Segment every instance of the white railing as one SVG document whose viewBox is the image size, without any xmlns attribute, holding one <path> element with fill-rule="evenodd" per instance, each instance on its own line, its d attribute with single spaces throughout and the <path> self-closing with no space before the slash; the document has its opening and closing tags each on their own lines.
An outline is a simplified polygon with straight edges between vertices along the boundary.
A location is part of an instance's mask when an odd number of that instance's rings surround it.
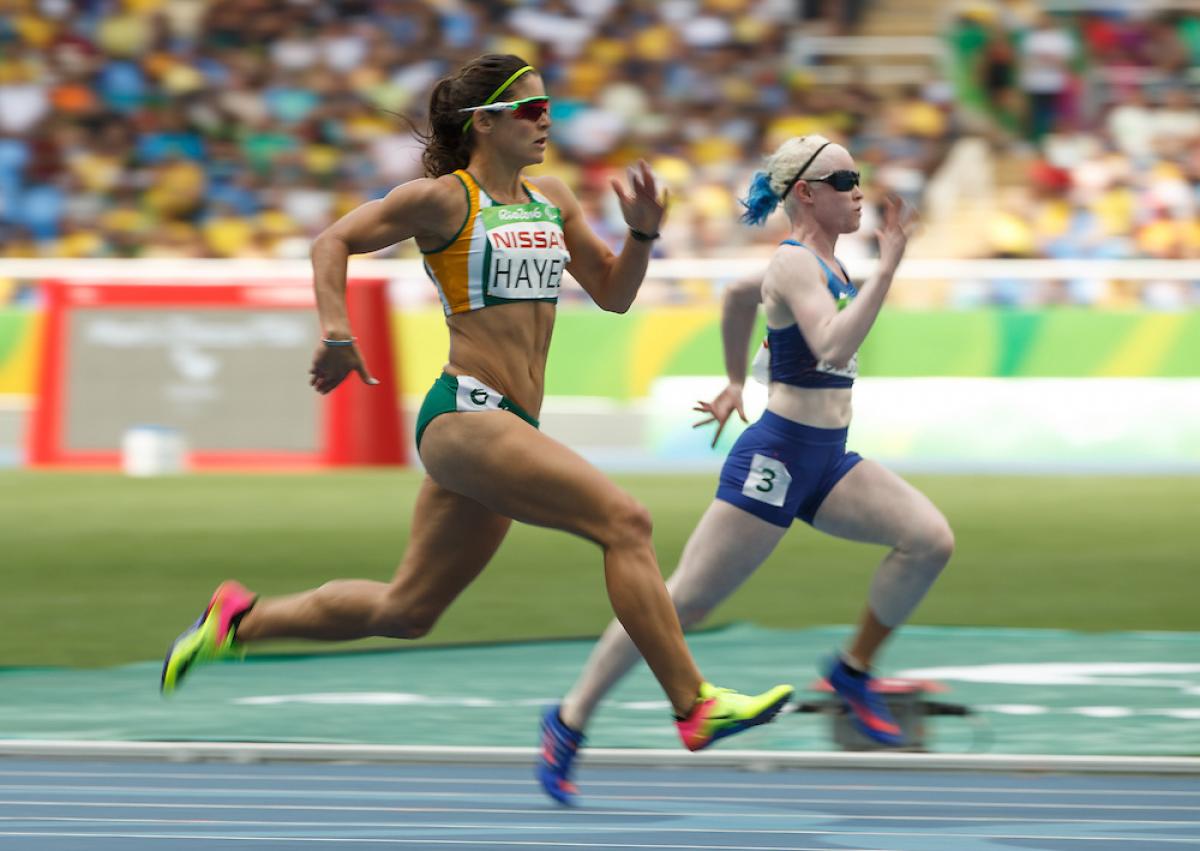
<svg viewBox="0 0 1200 851">
<path fill-rule="evenodd" d="M 37 281 L 51 279 L 99 282 L 109 281 L 154 283 L 248 283 L 293 282 L 311 278 L 311 266 L 307 260 L 240 259 L 154 259 L 0 259 L 0 278 Z M 1200 260 L 959 260 L 913 259 L 902 262 L 896 276 L 898 280 L 1051 280 L 1102 279 L 1132 281 L 1200 281 Z M 725 282 L 766 268 L 767 254 L 741 257 L 652 260 L 647 277 L 656 280 L 706 279 Z M 358 277 L 397 279 L 425 278 L 421 260 L 384 260 L 355 257 L 350 264 L 350 275 Z M 869 276 L 875 269 L 875 261 L 868 260 L 848 263 L 850 274 L 858 280 Z"/>
</svg>

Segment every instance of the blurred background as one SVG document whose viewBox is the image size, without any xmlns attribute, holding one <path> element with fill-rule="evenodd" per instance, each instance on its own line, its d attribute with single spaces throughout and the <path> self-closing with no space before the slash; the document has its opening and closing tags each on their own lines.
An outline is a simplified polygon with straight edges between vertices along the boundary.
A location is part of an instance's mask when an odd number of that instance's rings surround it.
<svg viewBox="0 0 1200 851">
<path fill-rule="evenodd" d="M 625 230 L 607 181 L 640 156 L 648 160 L 674 200 L 636 307 L 625 317 L 601 314 L 574 285 L 565 285 L 547 378 L 544 429 L 596 461 L 652 508 L 661 563 L 668 572 L 709 499 L 735 427 L 716 445 L 691 427 L 691 405 L 724 386 L 718 307 L 725 286 L 762 268 L 787 225 L 778 213 L 760 230 L 738 224 L 739 200 L 761 160 L 788 137 L 817 131 L 845 144 L 859 161 L 869 202 L 861 232 L 841 238 L 837 253 L 860 281 L 871 273 L 878 200 L 893 191 L 920 207 L 924 223 L 861 358 L 851 447 L 911 476 L 947 513 L 959 538 L 957 560 L 916 617 L 922 624 L 1099 630 L 1197 630 L 1200 486 L 1200 20 L 1190 0 L 935 2 L 931 0 L 497 0 L 4 0 L 0 17 L 0 539 L 5 541 L 0 665 L 104 665 L 154 658 L 223 577 L 234 574 L 265 594 L 301 589 L 341 574 L 387 577 L 402 551 L 420 468 L 411 447 L 411 417 L 447 352 L 442 311 L 411 242 L 355 262 L 355 276 L 373 282 L 358 329 L 387 388 L 369 401 L 347 386 L 323 409 L 304 381 L 315 333 L 305 261 L 313 237 L 345 212 L 419 175 L 419 139 L 432 83 L 481 52 L 516 52 L 540 69 L 553 99 L 552 148 L 544 167 L 574 187 L 597 234 L 618 247 Z M 608 617 L 598 555 L 590 545 L 541 530 L 516 529 L 491 569 L 434 631 L 433 642 L 597 635 Z M 755 580 L 712 617 L 789 629 L 853 621 L 879 553 L 796 530 Z M 189 476 L 123 476 L 131 431 L 140 429 L 161 472 L 201 467 Z M 754 414 L 764 405 L 762 388 L 748 390 Z"/>
<path fill-rule="evenodd" d="M 821 131 L 846 143 L 861 162 L 872 195 L 893 191 L 926 205 L 926 230 L 913 255 L 938 257 L 1195 258 L 1200 251 L 1195 219 L 1200 123 L 1195 101 L 1200 51 L 1200 27 L 1191 2 L 1072 2 L 1068 0 L 967 2 L 739 0 L 457 2 L 453 0 L 345 0 L 337 3 L 244 0 L 8 0 L 0 29 L 0 212 L 0 248 L 7 257 L 85 258 L 306 257 L 310 238 L 348 209 L 418 175 L 420 145 L 399 112 L 421 125 L 431 84 L 481 52 L 515 52 L 539 67 L 554 98 L 555 143 L 547 167 L 576 187 L 597 230 L 612 241 L 624 234 L 605 179 L 641 155 L 676 193 L 663 257 L 737 256 L 769 248 L 777 234 L 738 226 L 738 196 L 763 156 L 789 136 Z M 1195 300 L 1192 287 L 1097 287 L 975 290 L 959 286 L 939 294 L 942 303 L 1188 306 Z M 869 254 L 870 221 L 839 248 L 850 258 Z M 695 296 L 687 287 L 661 299 Z M 415 256 L 408 243 L 395 256 Z"/>
</svg>

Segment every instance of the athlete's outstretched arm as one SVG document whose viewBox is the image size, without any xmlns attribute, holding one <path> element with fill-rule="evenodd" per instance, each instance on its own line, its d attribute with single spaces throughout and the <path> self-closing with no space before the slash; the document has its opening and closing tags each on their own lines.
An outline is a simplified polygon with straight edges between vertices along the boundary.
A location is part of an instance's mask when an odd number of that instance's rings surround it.
<svg viewBox="0 0 1200 851">
<path fill-rule="evenodd" d="M 743 422 L 747 422 L 743 406 L 743 391 L 748 359 L 748 349 L 758 307 L 762 300 L 763 272 L 737 280 L 727 288 L 723 296 L 721 329 L 728 385 L 712 402 L 699 401 L 693 410 L 707 415 L 705 419 L 695 423 L 693 427 L 698 428 L 716 421 L 717 427 L 711 444 L 715 446 L 729 417 L 736 410 Z"/>
<path fill-rule="evenodd" d="M 764 283 L 764 290 L 773 294 L 787 305 L 816 357 L 837 366 L 845 366 L 858 350 L 877 317 L 916 223 L 915 211 L 910 205 L 893 196 L 887 200 L 883 226 L 876 234 L 880 247 L 880 258 L 876 273 L 860 288 L 858 296 L 840 312 L 828 296 L 823 272 L 817 259 L 807 250 L 799 247 L 785 246 L 777 251 Z M 802 286 L 787 285 L 799 270 Z"/>
<path fill-rule="evenodd" d="M 652 241 L 641 241 L 628 234 L 620 254 L 614 254 L 588 226 L 580 204 L 568 187 L 557 178 L 547 177 L 538 179 L 537 184 L 563 213 L 563 230 L 571 258 L 567 269 L 601 309 L 624 314 L 632 304 L 644 279 L 651 253 Z M 665 214 L 667 195 L 665 189 L 661 198 L 652 174 L 646 162 L 640 162 L 630 170 L 630 187 L 628 191 L 614 178 L 612 185 L 617 195 L 626 224 L 631 228 L 645 234 L 657 234 Z"/>
<path fill-rule="evenodd" d="M 418 179 L 395 188 L 383 198 L 367 202 L 348 213 L 315 238 L 311 251 L 316 301 L 323 336 L 328 339 L 352 340 L 345 295 L 349 255 L 373 252 L 415 236 L 436 236 L 429 224 L 454 221 L 455 203 L 462 210 L 461 190 L 455 196 L 441 179 Z M 356 346 L 327 347 L 321 344 L 314 355 L 310 383 L 319 393 L 328 394 L 353 370 L 368 384 L 378 383 L 369 375 Z"/>
<path fill-rule="evenodd" d="M 743 385 L 747 374 L 749 345 L 759 305 L 762 301 L 762 286 L 766 271 L 761 271 L 732 283 L 726 290 L 723 297 L 721 330 L 727 376 L 730 384 Z"/>
</svg>

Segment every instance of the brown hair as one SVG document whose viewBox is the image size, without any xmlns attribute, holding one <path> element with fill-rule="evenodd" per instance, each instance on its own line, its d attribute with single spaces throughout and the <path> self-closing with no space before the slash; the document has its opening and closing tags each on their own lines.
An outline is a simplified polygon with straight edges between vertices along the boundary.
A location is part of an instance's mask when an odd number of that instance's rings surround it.
<svg viewBox="0 0 1200 851">
<path fill-rule="evenodd" d="M 422 160 L 426 176 L 436 178 L 467 166 L 474 146 L 475 136 L 473 129 L 463 130 L 463 126 L 472 115 L 460 111 L 464 108 L 481 105 L 513 74 L 529 63 L 512 54 L 485 54 L 469 62 L 453 75 L 441 79 L 432 90 L 429 106 L 429 133 L 424 136 L 425 146 Z"/>
</svg>

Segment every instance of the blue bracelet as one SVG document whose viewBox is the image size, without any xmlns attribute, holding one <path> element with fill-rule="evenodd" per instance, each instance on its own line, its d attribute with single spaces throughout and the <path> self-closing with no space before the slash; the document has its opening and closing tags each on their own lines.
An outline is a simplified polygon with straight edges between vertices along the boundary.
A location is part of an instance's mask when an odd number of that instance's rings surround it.
<svg viewBox="0 0 1200 851">
<path fill-rule="evenodd" d="M 353 337 L 345 340 L 339 340 L 326 338 L 322 338 L 322 343 L 328 347 L 349 347 L 353 346 L 356 338 Z"/>
</svg>

